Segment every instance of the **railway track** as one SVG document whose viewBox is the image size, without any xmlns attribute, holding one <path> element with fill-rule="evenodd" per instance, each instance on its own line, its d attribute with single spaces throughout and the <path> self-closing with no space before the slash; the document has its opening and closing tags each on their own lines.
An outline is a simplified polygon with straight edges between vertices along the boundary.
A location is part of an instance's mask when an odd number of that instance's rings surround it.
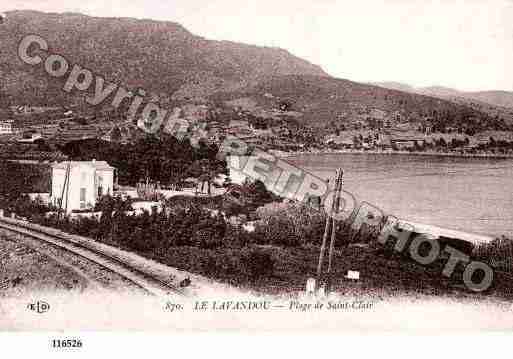
<svg viewBox="0 0 513 359">
<path fill-rule="evenodd" d="M 162 297 L 169 295 L 184 295 L 181 291 L 171 283 L 163 280 L 148 271 L 135 266 L 114 253 L 113 249 L 110 250 L 98 248 L 99 244 L 87 238 L 65 234 L 57 230 L 39 226 L 28 222 L 2 217 L 0 217 L 0 228 L 42 242 L 46 245 L 50 245 L 66 251 L 74 255 L 92 262 L 107 270 L 116 274 L 128 281 L 148 294 Z"/>
</svg>

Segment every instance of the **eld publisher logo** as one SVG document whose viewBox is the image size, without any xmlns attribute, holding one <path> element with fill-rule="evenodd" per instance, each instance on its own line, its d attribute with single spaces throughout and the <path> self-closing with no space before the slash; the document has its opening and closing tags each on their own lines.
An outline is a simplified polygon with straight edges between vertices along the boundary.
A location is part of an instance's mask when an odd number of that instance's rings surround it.
<svg viewBox="0 0 513 359">
<path fill-rule="evenodd" d="M 34 311 L 40 314 L 47 312 L 50 308 L 50 306 L 47 302 L 43 301 L 38 301 L 34 303 L 30 303 L 27 305 L 27 309 Z"/>
</svg>

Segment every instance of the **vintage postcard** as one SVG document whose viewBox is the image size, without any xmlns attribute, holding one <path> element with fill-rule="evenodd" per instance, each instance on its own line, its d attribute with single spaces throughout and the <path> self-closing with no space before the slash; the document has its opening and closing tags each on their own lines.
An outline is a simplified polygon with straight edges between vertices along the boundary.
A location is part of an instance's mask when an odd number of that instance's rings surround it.
<svg viewBox="0 0 513 359">
<path fill-rule="evenodd" d="M 99 331 L 358 333 L 376 332 L 429 333 L 511 331 L 513 326 L 513 2 L 507 0 L 471 1 L 335 0 L 238 1 L 179 0 L 173 1 L 13 0 L 0 4 L 0 332 L 61 332 L 50 343 L 55 349 L 80 348 L 84 342 L 66 332 Z"/>
</svg>

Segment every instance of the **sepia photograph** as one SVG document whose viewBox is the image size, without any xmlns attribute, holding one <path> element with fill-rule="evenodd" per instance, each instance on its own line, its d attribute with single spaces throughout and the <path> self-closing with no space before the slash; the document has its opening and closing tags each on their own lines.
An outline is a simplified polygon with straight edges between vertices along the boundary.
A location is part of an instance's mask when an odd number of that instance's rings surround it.
<svg viewBox="0 0 513 359">
<path fill-rule="evenodd" d="M 134 0 L 11 0 L 0 3 L 0 333 L 58 333 L 46 345 L 57 351 L 80 350 L 86 339 L 65 334 L 86 331 L 165 332 L 400 333 L 472 333 L 511 332 L 513 323 L 513 0 L 286 0 L 282 1 Z"/>
</svg>

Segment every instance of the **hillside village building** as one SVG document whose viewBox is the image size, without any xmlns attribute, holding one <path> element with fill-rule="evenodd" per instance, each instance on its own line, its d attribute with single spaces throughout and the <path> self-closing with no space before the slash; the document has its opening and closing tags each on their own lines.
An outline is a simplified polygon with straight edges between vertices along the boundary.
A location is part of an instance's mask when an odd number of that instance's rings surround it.
<svg viewBox="0 0 513 359">
<path fill-rule="evenodd" d="M 426 142 L 425 139 L 421 138 L 407 137 L 401 137 L 397 138 L 394 138 L 390 140 L 392 148 L 396 148 L 398 150 L 402 150 L 415 148 L 415 146 L 424 146 L 425 142 Z"/>
<path fill-rule="evenodd" d="M 5 121 L 0 121 L 0 135 L 11 134 L 13 133 L 13 121 L 11 120 L 3 120 Z"/>
<path fill-rule="evenodd" d="M 106 161 L 69 161 L 52 164 L 51 191 L 51 203 L 61 208 L 69 214 L 74 210 L 93 209 L 97 201 L 101 196 L 113 193 L 114 179 L 114 174 L 115 168 L 110 166 Z"/>
</svg>

